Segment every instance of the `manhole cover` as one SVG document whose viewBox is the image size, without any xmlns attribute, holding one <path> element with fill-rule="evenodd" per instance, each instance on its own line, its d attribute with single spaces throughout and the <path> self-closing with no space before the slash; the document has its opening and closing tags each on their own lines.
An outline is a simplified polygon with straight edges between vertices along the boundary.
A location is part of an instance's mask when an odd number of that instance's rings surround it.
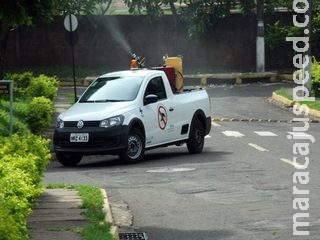
<svg viewBox="0 0 320 240">
<path fill-rule="evenodd" d="M 146 234 L 143 232 L 136 232 L 132 233 L 119 233 L 119 236 L 120 240 L 146 240 L 148 239 Z"/>
<path fill-rule="evenodd" d="M 194 171 L 197 169 L 193 168 L 160 168 L 158 169 L 149 170 L 146 172 L 151 173 L 168 173 L 181 172 Z"/>
</svg>

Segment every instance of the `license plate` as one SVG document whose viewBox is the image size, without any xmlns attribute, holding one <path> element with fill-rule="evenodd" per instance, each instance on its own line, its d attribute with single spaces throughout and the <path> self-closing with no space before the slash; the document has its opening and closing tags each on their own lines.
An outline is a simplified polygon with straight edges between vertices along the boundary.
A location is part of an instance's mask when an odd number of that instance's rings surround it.
<svg viewBox="0 0 320 240">
<path fill-rule="evenodd" d="M 89 133 L 71 133 L 70 136 L 70 142 L 88 142 L 89 140 Z"/>
</svg>

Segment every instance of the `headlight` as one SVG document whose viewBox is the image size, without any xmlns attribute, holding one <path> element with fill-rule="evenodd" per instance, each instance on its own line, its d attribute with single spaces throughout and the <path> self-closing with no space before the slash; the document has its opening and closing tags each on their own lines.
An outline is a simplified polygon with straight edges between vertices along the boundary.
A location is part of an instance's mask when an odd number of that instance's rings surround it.
<svg viewBox="0 0 320 240">
<path fill-rule="evenodd" d="M 59 118 L 57 120 L 56 127 L 59 128 L 64 128 L 64 121 Z"/>
<path fill-rule="evenodd" d="M 123 123 L 124 117 L 125 116 L 120 115 L 118 116 L 113 117 L 106 119 L 105 119 L 101 121 L 99 126 L 105 128 L 107 128 L 120 125 Z"/>
</svg>

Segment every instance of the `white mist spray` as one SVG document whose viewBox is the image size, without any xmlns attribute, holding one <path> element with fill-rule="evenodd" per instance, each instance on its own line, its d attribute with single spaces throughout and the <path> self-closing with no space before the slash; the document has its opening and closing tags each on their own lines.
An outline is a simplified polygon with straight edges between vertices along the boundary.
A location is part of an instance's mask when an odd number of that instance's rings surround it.
<svg viewBox="0 0 320 240">
<path fill-rule="evenodd" d="M 120 45 L 123 49 L 125 51 L 130 54 L 131 54 L 131 47 L 130 47 L 128 42 L 123 34 L 120 30 L 119 24 L 117 20 L 114 18 L 110 17 L 109 19 L 108 17 L 104 23 L 104 26 L 109 30 L 110 34 Z"/>
</svg>

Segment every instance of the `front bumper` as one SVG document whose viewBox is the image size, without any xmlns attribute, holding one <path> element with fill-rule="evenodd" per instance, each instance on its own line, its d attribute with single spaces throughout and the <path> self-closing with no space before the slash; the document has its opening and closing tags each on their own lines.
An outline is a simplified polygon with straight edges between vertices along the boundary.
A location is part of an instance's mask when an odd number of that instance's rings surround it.
<svg viewBox="0 0 320 240">
<path fill-rule="evenodd" d="M 56 128 L 54 132 L 53 141 L 53 148 L 56 153 L 79 153 L 85 155 L 107 155 L 105 154 L 116 155 L 121 152 L 126 151 L 127 147 L 128 131 L 128 126 L 124 126 L 122 125 L 109 128 L 91 127 L 86 127 L 82 129 L 65 127 L 61 129 Z M 89 133 L 89 142 L 70 142 L 70 133 Z"/>
</svg>

